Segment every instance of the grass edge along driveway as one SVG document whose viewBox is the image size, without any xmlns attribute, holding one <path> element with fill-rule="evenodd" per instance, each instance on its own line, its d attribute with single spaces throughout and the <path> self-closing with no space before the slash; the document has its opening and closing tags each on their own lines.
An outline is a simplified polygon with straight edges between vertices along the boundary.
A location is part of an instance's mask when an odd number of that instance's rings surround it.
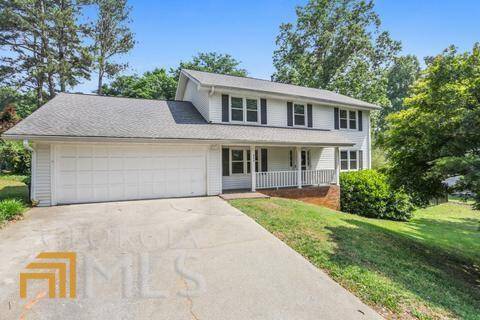
<svg viewBox="0 0 480 320">
<path fill-rule="evenodd" d="M 229 203 L 241 210 L 318 267 L 324 270 L 336 281 L 373 307 L 385 317 L 399 319 L 446 319 L 450 318 L 473 319 L 480 319 L 480 212 L 472 210 L 469 206 L 449 203 L 416 211 L 413 219 L 409 222 L 398 222 L 365 218 L 339 212 L 293 200 L 273 198 L 269 199 L 248 199 L 234 200 Z"/>
</svg>

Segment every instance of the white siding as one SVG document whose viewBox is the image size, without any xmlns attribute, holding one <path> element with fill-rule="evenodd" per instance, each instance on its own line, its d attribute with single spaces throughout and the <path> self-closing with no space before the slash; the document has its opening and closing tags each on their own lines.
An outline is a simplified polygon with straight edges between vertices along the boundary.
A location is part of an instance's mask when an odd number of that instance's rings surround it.
<svg viewBox="0 0 480 320">
<path fill-rule="evenodd" d="M 281 171 L 294 170 L 290 166 L 290 161 L 289 154 L 290 148 L 268 148 L 267 154 L 268 152 L 267 163 L 268 171 Z"/>
<path fill-rule="evenodd" d="M 335 169 L 334 158 L 334 148 L 312 148 L 311 151 L 311 170 L 331 169 Z"/>
<path fill-rule="evenodd" d="M 221 147 L 218 145 L 212 145 L 207 153 L 207 195 L 217 195 L 221 193 L 222 189 L 222 170 L 221 172 L 222 160 Z"/>
<path fill-rule="evenodd" d="M 36 154 L 35 184 L 35 199 L 38 203 L 39 206 L 51 206 L 51 151 L 50 144 L 39 144 L 35 146 Z"/>
<path fill-rule="evenodd" d="M 201 90 L 197 90 L 196 84 L 190 80 L 188 80 L 186 87 L 184 96 L 183 100 L 192 102 L 192 103 L 198 110 L 207 121 L 210 121 L 209 112 L 209 96 L 207 91 Z"/>
<path fill-rule="evenodd" d="M 234 174 L 236 175 L 224 176 L 223 175 L 222 180 L 223 190 L 242 189 L 250 189 L 251 187 L 251 175 L 249 174 Z"/>
</svg>

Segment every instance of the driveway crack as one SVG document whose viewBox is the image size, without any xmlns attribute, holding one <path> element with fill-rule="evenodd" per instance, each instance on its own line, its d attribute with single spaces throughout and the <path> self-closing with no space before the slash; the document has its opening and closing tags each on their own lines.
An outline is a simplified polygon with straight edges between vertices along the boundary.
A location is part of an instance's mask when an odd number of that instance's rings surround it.
<svg viewBox="0 0 480 320">
<path fill-rule="evenodd" d="M 181 277 L 182 282 L 185 288 L 185 296 L 187 300 L 188 308 L 190 314 L 193 320 L 200 320 L 193 310 L 193 300 L 190 296 L 188 292 L 189 289 L 188 286 L 187 282 L 184 277 Z"/>
</svg>

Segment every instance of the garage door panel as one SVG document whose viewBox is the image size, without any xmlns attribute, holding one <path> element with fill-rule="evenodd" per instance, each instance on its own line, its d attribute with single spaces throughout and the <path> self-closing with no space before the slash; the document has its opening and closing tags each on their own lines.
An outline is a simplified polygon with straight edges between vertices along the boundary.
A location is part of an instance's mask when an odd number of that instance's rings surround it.
<svg viewBox="0 0 480 320">
<path fill-rule="evenodd" d="M 58 203 L 90 202 L 188 196 L 206 195 L 206 157 L 204 148 L 195 146 L 184 147 L 141 145 L 136 146 L 102 145 L 80 145 L 82 146 L 61 145 L 56 148 L 56 198 Z"/>
</svg>

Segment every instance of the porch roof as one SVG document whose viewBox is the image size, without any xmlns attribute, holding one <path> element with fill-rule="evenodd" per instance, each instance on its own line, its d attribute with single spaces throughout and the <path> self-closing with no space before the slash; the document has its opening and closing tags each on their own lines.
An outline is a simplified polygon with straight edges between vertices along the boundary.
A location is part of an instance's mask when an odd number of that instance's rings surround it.
<svg viewBox="0 0 480 320">
<path fill-rule="evenodd" d="M 336 131 L 312 129 L 305 129 L 251 125 L 218 124 L 208 123 L 190 102 L 180 101 L 170 101 L 109 97 L 92 95 L 62 93 L 58 95 L 21 122 L 6 132 L 2 137 L 10 139 L 55 140 L 123 140 L 128 141 L 177 140 L 202 140 L 223 143 L 289 145 L 350 146 L 354 145 Z"/>
</svg>

